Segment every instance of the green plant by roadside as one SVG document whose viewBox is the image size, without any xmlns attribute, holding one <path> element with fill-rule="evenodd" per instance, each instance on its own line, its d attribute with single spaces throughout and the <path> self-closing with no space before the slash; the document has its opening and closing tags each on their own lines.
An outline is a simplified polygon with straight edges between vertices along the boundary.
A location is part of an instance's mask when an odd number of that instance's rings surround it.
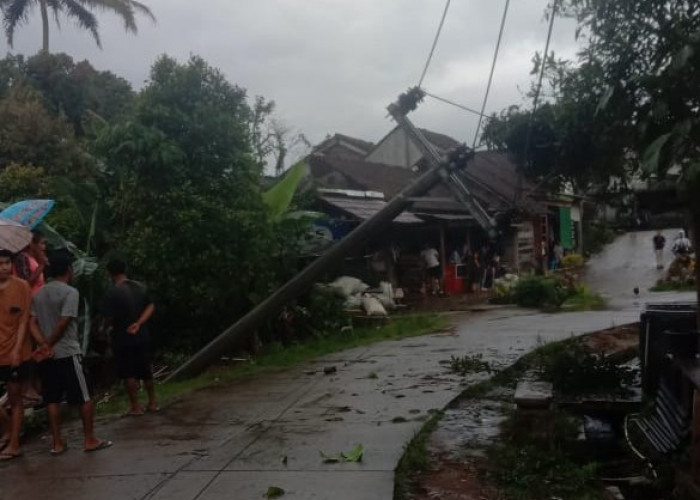
<svg viewBox="0 0 700 500">
<path fill-rule="evenodd" d="M 575 293 L 567 299 L 562 305 L 562 309 L 566 311 L 580 311 L 601 310 L 607 306 L 605 299 L 598 294 L 591 291 L 590 288 L 585 285 L 575 285 Z"/>
<path fill-rule="evenodd" d="M 633 369 L 619 365 L 619 360 L 590 352 L 583 344 L 579 338 L 570 341 L 548 344 L 538 349 L 535 354 L 536 364 L 541 378 L 552 383 L 557 392 L 564 395 L 573 396 L 588 394 L 614 394 L 624 392 L 625 388 L 633 383 L 635 376 Z"/>
<path fill-rule="evenodd" d="M 576 463 L 562 451 L 547 449 L 531 444 L 523 446 L 500 445 L 494 448 L 489 455 L 494 467 L 488 476 L 497 485 L 508 500 L 549 500 L 555 498 L 570 500 L 598 500 L 600 496 L 600 488 L 595 480 L 596 464 L 590 463 L 582 466 Z"/>
<path fill-rule="evenodd" d="M 520 280 L 515 287 L 514 295 L 515 303 L 521 307 L 554 308 L 557 309 L 571 296 L 571 292 L 565 280 L 555 275 L 549 275 L 547 276 L 529 276 Z"/>
<path fill-rule="evenodd" d="M 483 354 L 477 354 L 475 355 L 467 355 L 459 357 L 453 355 L 450 359 L 450 370 L 454 373 L 464 376 L 468 374 L 486 372 L 491 373 L 492 369 L 489 363 L 483 360 Z"/>
<path fill-rule="evenodd" d="M 583 267 L 585 263 L 584 257 L 581 255 L 576 253 L 572 253 L 563 257 L 561 263 L 561 268 L 572 269 L 578 269 Z"/>
<path fill-rule="evenodd" d="M 403 454 L 395 470 L 395 475 L 394 500 L 408 500 L 414 485 L 415 475 L 427 469 L 430 463 L 430 456 L 427 446 L 428 440 L 445 413 L 439 412 L 432 416 L 414 436 L 409 443 L 405 446 Z"/>
<path fill-rule="evenodd" d="M 669 291 L 688 292 L 695 291 L 695 287 L 694 283 L 687 283 L 668 281 L 658 281 L 657 284 L 650 288 L 650 292 L 671 292 Z"/>
</svg>

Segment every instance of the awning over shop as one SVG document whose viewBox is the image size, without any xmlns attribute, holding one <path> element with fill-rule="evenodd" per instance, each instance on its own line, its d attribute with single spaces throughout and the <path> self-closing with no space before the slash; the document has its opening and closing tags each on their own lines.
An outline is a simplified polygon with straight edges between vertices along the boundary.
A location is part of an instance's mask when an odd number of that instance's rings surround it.
<svg viewBox="0 0 700 500">
<path fill-rule="evenodd" d="M 384 200 L 372 198 L 361 198 L 321 196 L 320 199 L 329 204 L 361 220 L 366 220 L 374 215 L 387 204 Z M 394 218 L 394 223 L 407 224 L 421 224 L 423 221 L 411 213 L 405 212 Z"/>
</svg>

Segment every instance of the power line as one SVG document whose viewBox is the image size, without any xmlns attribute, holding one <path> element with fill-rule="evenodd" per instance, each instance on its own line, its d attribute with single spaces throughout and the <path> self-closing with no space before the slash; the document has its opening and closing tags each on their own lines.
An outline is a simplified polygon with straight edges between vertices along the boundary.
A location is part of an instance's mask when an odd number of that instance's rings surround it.
<svg viewBox="0 0 700 500">
<path fill-rule="evenodd" d="M 417 87 L 421 87 L 431 62 L 443 27 L 451 2 L 451 0 L 447 0 L 445 6 L 440 23 L 439 24 L 430 52 L 426 62 Z"/>
<path fill-rule="evenodd" d="M 534 118 L 538 107 L 544 73 L 546 68 L 548 54 L 553 30 L 554 21 L 556 14 L 558 0 L 553 0 L 552 9 L 544 53 L 541 63 L 540 71 L 533 104 L 533 109 L 530 117 L 525 147 L 525 156 L 526 162 L 531 145 L 532 127 L 533 129 Z"/>
<path fill-rule="evenodd" d="M 482 118 L 490 119 L 491 117 L 484 114 L 475 109 L 471 108 L 450 100 L 430 93 L 423 89 L 426 96 L 456 107 L 460 109 L 479 116 Z"/>
<path fill-rule="evenodd" d="M 533 104 L 533 109 L 531 113 L 527 130 L 524 154 L 524 160 L 527 164 L 530 148 L 531 150 L 532 130 L 536 111 L 538 107 L 544 73 L 546 66 L 553 29 L 554 22 L 557 11 L 558 0 L 553 0 L 548 31 L 543 58 L 542 58 L 540 71 Z M 522 171 L 518 177 L 518 188 L 516 192 L 516 196 L 521 196 L 522 186 Z"/>
<path fill-rule="evenodd" d="M 481 110 L 479 114 L 479 120 L 476 129 L 472 148 L 473 150 L 476 146 L 482 122 L 484 112 L 487 104 L 490 91 L 501 44 L 508 12 L 510 3 L 510 0 L 506 0 L 505 6 L 501 23 L 498 37 L 491 68 L 486 91 Z"/>
</svg>

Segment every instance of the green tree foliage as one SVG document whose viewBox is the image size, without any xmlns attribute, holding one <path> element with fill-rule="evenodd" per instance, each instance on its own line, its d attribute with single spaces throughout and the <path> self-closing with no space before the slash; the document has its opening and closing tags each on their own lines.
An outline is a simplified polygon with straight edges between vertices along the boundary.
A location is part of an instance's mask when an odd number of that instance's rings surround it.
<svg viewBox="0 0 700 500">
<path fill-rule="evenodd" d="M 673 167 L 680 169 L 679 190 L 686 200 L 694 221 L 696 248 L 700 243 L 700 168 L 700 29 L 700 3 L 677 0 L 567 0 L 564 13 L 577 17 L 580 31 L 587 36 L 588 45 L 585 52 L 597 61 L 600 68 L 597 84 L 607 89 L 599 104 L 599 110 L 616 110 L 608 116 L 617 123 L 628 124 L 634 129 L 634 140 L 627 145 L 642 160 L 647 172 L 663 176 Z"/>
<path fill-rule="evenodd" d="M 95 10 L 110 11 L 118 16 L 123 20 L 126 31 L 137 33 L 136 17 L 137 13 L 145 15 L 155 20 L 148 6 L 133 0 L 0 0 L 0 10 L 3 15 L 3 22 L 8 43 L 12 48 L 16 29 L 27 21 L 33 10 L 38 7 L 42 21 L 42 31 L 43 39 L 42 48 L 43 52 L 49 53 L 49 15 L 52 13 L 58 23 L 61 14 L 71 19 L 81 28 L 90 32 L 98 46 L 102 47 L 98 29 L 98 20 L 94 13 Z"/>
<path fill-rule="evenodd" d="M 76 63 L 68 54 L 54 54 L 40 53 L 27 59 L 22 56 L 9 55 L 0 62 L 0 96 L 6 95 L 15 83 L 21 82 L 39 92 L 45 101 L 46 106 L 54 116 L 64 115 L 72 125 L 76 134 L 82 137 L 91 123 L 100 124 L 113 121 L 129 113 L 134 100 L 135 94 L 127 81 L 107 71 L 97 71 L 86 61 Z"/>
<path fill-rule="evenodd" d="M 161 316 L 163 330 L 177 338 L 176 344 L 199 347 L 272 290 L 278 277 L 276 264 L 288 251 L 276 236 L 275 229 L 261 195 L 262 169 L 253 159 L 249 134 L 250 111 L 244 90 L 227 82 L 221 73 L 196 56 L 183 65 L 163 56 L 154 64 L 150 81 L 138 97 L 132 118 L 103 128 L 95 141 L 95 151 L 105 166 L 104 194 L 110 219 L 106 225 L 113 229 L 109 237 L 113 248 L 127 255 L 135 271 L 151 285 L 167 315 Z"/>
<path fill-rule="evenodd" d="M 578 192 L 585 192 L 591 189 L 604 190 L 609 189 L 611 177 L 618 179 L 624 184 L 635 167 L 634 162 L 630 163 L 625 153 L 625 147 L 632 139 L 629 123 L 609 119 L 614 109 L 599 110 L 599 104 L 606 91 L 600 80 L 601 69 L 595 60 L 585 59 L 575 68 L 568 61 L 557 60 L 552 53 L 546 60 L 545 75 L 549 84 L 549 99 L 537 109 L 533 117 L 532 110 L 512 106 L 492 117 L 485 127 L 481 140 L 490 149 L 510 152 L 526 176 L 556 191 L 566 182 Z M 543 60 L 540 56 L 535 56 L 533 74 L 538 74 Z"/>
<path fill-rule="evenodd" d="M 59 203 L 53 216 L 55 227 L 68 238 L 83 242 L 88 230 L 89 213 L 94 205 L 97 195 L 95 184 L 96 169 L 92 158 L 85 152 L 73 133 L 73 129 L 63 116 L 54 117 L 46 108 L 40 93 L 18 82 L 9 91 L 6 97 L 0 101 L 0 189 L 3 201 L 13 201 L 25 198 L 48 197 L 56 199 Z"/>
</svg>

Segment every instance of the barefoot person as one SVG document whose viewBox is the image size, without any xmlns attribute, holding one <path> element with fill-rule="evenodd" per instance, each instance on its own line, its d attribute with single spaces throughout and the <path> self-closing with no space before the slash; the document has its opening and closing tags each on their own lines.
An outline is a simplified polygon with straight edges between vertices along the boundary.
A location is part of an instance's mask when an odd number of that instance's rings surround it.
<svg viewBox="0 0 700 500">
<path fill-rule="evenodd" d="M 39 363 L 39 371 L 42 383 L 44 401 L 46 402 L 52 439 L 51 455 L 59 455 L 67 451 L 67 444 L 61 436 L 60 423 L 60 403 L 65 399 L 69 404 L 79 406 L 83 425 L 84 441 L 84 452 L 91 452 L 108 448 L 113 444 L 109 441 L 98 439 L 94 433 L 94 408 L 83 368 L 77 323 L 79 303 L 79 291 L 69 285 L 73 277 L 72 258 L 68 252 L 63 252 L 52 257 L 48 272 L 51 280 L 34 296 L 30 326 L 34 336 L 45 339 L 47 345 L 42 356 L 48 358 Z"/>
<path fill-rule="evenodd" d="M 22 386 L 27 377 L 31 348 L 27 327 L 31 302 L 30 286 L 23 280 L 12 275 L 14 254 L 6 250 L 0 250 L 0 381 L 6 383 L 11 410 L 9 418 L 2 410 L 2 419 L 7 442 L 1 443 L 0 461 L 7 461 L 21 456 L 19 437 L 24 414 L 24 407 L 22 397 Z"/>
<path fill-rule="evenodd" d="M 146 411 L 158 411 L 153 381 L 150 336 L 147 324 L 155 309 L 144 285 L 128 278 L 126 272 L 126 262 L 114 258 L 107 264 L 107 269 L 114 284 L 105 297 L 102 311 L 105 319 L 112 327 L 112 338 L 117 376 L 124 380 L 130 403 L 126 416 L 138 416 L 144 414 L 144 409 L 139 402 L 138 395 L 139 381 L 143 381 L 148 399 Z"/>
</svg>

